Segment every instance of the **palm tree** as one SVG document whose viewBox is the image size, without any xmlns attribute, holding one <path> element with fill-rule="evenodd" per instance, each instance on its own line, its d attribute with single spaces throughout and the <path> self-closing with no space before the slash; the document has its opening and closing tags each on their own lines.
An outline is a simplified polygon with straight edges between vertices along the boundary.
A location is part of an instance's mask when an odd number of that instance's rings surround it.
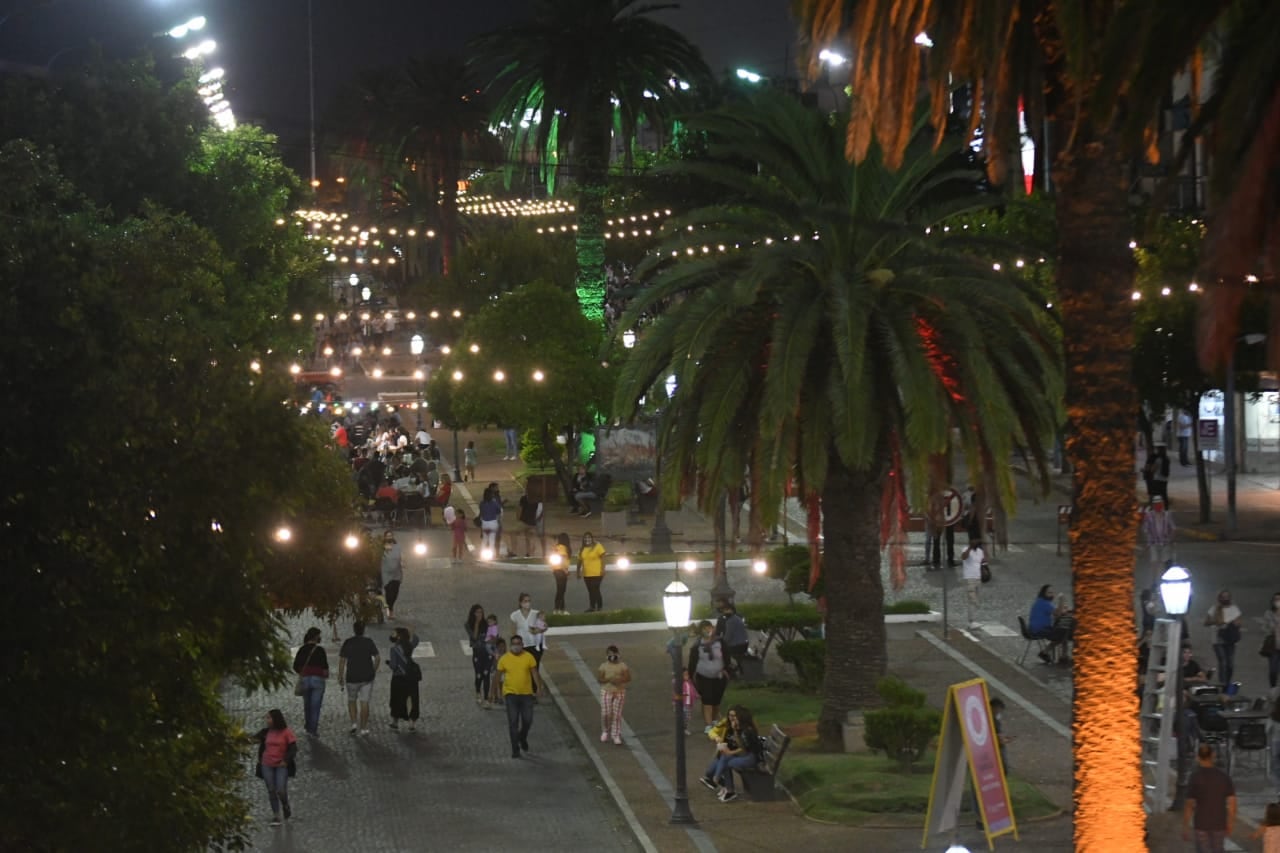
<svg viewBox="0 0 1280 853">
<path fill-rule="evenodd" d="M 615 105 L 619 108 L 626 147 L 641 115 L 654 120 L 672 115 L 687 99 L 683 83 L 695 91 L 711 78 L 697 48 L 677 31 L 653 18 L 654 13 L 676 8 L 676 4 L 641 4 L 640 0 L 537 0 L 531 19 L 478 38 L 471 47 L 479 63 L 497 69 L 488 88 L 494 97 L 493 124 L 510 130 L 508 138 L 513 158 L 529 153 L 539 159 L 553 187 L 557 168 L 567 161 L 571 166 L 577 194 L 577 295 L 585 316 L 602 323 L 604 291 L 604 207 L 612 144 L 611 134 Z"/>
<path fill-rule="evenodd" d="M 1145 152 L 1174 75 L 1189 62 L 1230 0 L 1206 0 L 1169 13 L 1168 3 L 1154 0 L 793 0 L 793 8 L 813 49 L 846 39 L 854 46 L 850 76 L 855 105 L 847 136 L 847 154 L 857 161 L 876 139 L 884 146 L 890 166 L 900 162 L 908 134 L 901 114 L 914 108 L 925 75 L 935 122 L 946 116 L 953 80 L 967 82 L 973 94 L 972 130 L 980 123 L 993 179 L 1003 179 L 1016 149 L 1020 108 L 1034 133 L 1047 123 L 1048 134 L 1037 141 L 1050 151 L 1058 230 L 1058 303 L 1063 321 L 1067 379 L 1068 455 L 1074 474 L 1074 511 L 1070 536 L 1074 595 L 1079 616 L 1074 673 L 1075 838 L 1078 851 L 1143 850 L 1144 824 L 1136 695 L 1116 696 L 1113 674 L 1136 671 L 1136 651 L 1131 641 L 1134 555 L 1138 519 L 1131 437 L 1137 403 L 1131 377 L 1133 334 L 1131 294 L 1135 276 L 1128 207 L 1131 164 Z M 921 49 L 912 42 L 925 31 L 934 46 Z"/>
<path fill-rule="evenodd" d="M 458 183 L 468 166 L 490 159 L 487 151 L 495 146 L 488 131 L 488 111 L 478 85 L 461 59 L 447 58 L 411 60 L 402 66 L 367 73 L 361 79 L 340 133 L 357 137 L 346 147 L 345 155 L 352 161 L 351 178 L 361 183 L 384 218 L 403 224 L 435 229 L 438 233 L 443 273 L 452 268 L 459 242 Z"/>
<path fill-rule="evenodd" d="M 1046 475 L 1044 441 L 1053 435 L 1061 386 L 1058 349 L 1044 303 L 1022 282 L 963 249 L 973 245 L 932 228 L 949 214 L 986 205 L 976 168 L 956 168 L 918 133 L 899 172 L 889 172 L 874 146 L 863 163 L 853 166 L 843 157 L 842 129 L 789 97 L 767 93 L 691 122 L 707 138 L 713 160 L 675 166 L 711 184 L 723 201 L 693 210 L 672 224 L 673 234 L 649 264 L 656 277 L 633 303 L 619 329 L 661 300 L 676 301 L 646 332 L 621 371 L 614 413 L 630 419 L 671 373 L 677 384 L 659 427 L 663 464 L 709 508 L 747 477 L 763 524 L 769 524 L 794 472 L 803 501 L 823 516 L 827 654 L 819 737 L 827 747 L 838 747 L 847 713 L 875 701 L 875 685 L 886 664 L 881 545 L 902 543 L 909 494 L 920 507 L 930 486 L 930 462 L 954 447 L 969 462 L 969 473 L 1001 509 L 1013 500 L 1008 458 L 1016 446 L 1025 449 L 1041 476 Z M 894 585 L 904 580 L 901 547 L 891 549 Z"/>
</svg>

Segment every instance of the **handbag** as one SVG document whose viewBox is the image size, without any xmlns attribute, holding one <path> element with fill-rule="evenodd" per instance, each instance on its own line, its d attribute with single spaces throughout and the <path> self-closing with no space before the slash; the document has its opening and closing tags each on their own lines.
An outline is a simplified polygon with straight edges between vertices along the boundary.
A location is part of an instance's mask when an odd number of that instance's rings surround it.
<svg viewBox="0 0 1280 853">
<path fill-rule="evenodd" d="M 991 581 L 992 575 L 989 565 L 985 559 L 981 564 L 980 569 L 980 577 L 982 583 L 987 583 Z"/>
<path fill-rule="evenodd" d="M 1266 658 L 1272 657 L 1276 652 L 1277 647 L 1274 631 L 1265 635 L 1259 651 L 1259 655 Z"/>
<path fill-rule="evenodd" d="M 304 676 L 298 674 L 294 687 L 294 695 L 298 697 L 304 697 L 306 690 L 304 684 Z M 312 646 L 313 647 L 302 668 L 305 669 L 314 655 L 319 643 Z"/>
</svg>

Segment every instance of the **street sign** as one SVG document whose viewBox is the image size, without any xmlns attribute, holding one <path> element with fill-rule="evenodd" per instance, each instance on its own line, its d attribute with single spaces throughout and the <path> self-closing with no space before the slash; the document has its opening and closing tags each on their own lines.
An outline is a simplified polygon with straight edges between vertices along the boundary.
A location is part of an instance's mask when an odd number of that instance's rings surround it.
<svg viewBox="0 0 1280 853">
<path fill-rule="evenodd" d="M 996 837 L 1008 833 L 1018 836 L 1009 790 L 984 679 L 975 679 L 950 686 L 944 706 L 922 847 L 926 846 L 932 835 L 954 831 L 957 823 L 966 776 L 970 776 L 988 844 Z"/>
<path fill-rule="evenodd" d="M 1203 450 L 1215 450 L 1219 449 L 1220 443 L 1220 425 L 1218 420 L 1214 419 L 1203 419 L 1198 422 L 1199 430 L 1199 447 Z"/>
<path fill-rule="evenodd" d="M 956 490 L 949 488 L 942 491 L 939 496 L 939 502 L 944 526 L 951 527 L 959 521 L 963 513 L 964 502 L 962 497 Z"/>
</svg>

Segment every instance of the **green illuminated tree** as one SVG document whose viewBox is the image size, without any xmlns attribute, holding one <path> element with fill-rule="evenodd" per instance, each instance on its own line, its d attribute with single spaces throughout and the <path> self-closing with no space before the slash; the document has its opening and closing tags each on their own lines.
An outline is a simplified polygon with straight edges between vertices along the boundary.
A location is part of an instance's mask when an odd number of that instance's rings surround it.
<svg viewBox="0 0 1280 853">
<path fill-rule="evenodd" d="M 654 19 L 653 14 L 676 4 L 648 5 L 636 0 L 537 0 L 530 20 L 505 27 L 477 39 L 472 46 L 478 64 L 495 69 L 488 89 L 493 99 L 492 123 L 505 131 L 512 159 L 537 158 L 553 187 L 561 171 L 574 181 L 577 201 L 577 295 L 581 311 L 595 323 L 602 323 L 605 286 L 605 206 L 616 104 L 625 146 L 629 144 L 640 116 L 663 121 L 689 100 L 681 81 L 698 90 L 710 76 L 697 48 L 678 32 Z"/>
</svg>

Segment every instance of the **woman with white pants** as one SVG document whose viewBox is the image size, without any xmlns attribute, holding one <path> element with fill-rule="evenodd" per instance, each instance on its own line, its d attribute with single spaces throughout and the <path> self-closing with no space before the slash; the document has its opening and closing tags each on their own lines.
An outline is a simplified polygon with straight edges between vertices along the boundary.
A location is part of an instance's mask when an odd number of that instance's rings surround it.
<svg viewBox="0 0 1280 853">
<path fill-rule="evenodd" d="M 497 539 L 500 527 L 502 512 L 501 499 L 491 492 L 487 492 L 479 507 L 479 518 L 481 522 L 482 540 L 482 554 L 487 548 L 487 553 L 495 557 L 497 556 Z"/>
</svg>

